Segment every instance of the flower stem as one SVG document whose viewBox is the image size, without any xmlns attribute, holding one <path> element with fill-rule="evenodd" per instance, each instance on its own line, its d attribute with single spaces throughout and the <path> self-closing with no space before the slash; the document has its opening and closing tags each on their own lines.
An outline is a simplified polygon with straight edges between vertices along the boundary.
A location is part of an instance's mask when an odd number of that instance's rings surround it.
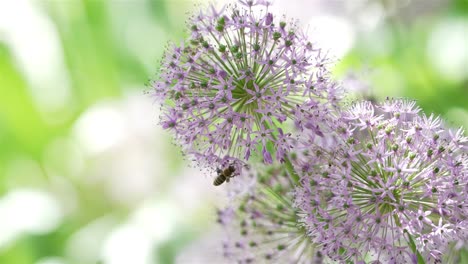
<svg viewBox="0 0 468 264">
<path fill-rule="evenodd" d="M 290 177 L 293 181 L 294 186 L 297 186 L 295 185 L 299 184 L 299 180 L 300 180 L 299 176 L 295 170 L 291 162 L 288 157 L 286 157 L 284 162 L 286 170 L 287 170 L 290 176 Z"/>
<path fill-rule="evenodd" d="M 296 172 L 292 163 L 288 157 L 286 157 L 288 156 L 284 157 L 284 162 L 286 170 L 292 180 L 292 182 L 293 186 L 297 186 L 299 183 L 300 178 L 299 177 L 298 173 Z M 267 122 L 263 122 L 263 126 L 264 125 L 266 129 L 270 129 L 270 128 Z M 273 133 L 272 135 L 273 139 L 276 140 L 277 140 L 275 135 Z"/>
<path fill-rule="evenodd" d="M 414 254 L 416 254 L 417 258 L 417 263 L 420 264 L 425 264 L 424 258 L 422 256 L 418 250 L 417 251 L 416 245 L 412 237 L 409 233 L 406 233 L 408 237 L 409 241 L 409 243 L 410 247 Z"/>
</svg>

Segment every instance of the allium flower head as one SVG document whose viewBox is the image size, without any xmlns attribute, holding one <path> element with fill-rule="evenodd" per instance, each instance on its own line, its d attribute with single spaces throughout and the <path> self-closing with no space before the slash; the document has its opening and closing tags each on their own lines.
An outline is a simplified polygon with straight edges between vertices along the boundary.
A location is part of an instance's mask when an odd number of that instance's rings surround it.
<svg viewBox="0 0 468 264">
<path fill-rule="evenodd" d="M 300 128 L 327 114 L 327 110 L 335 105 L 340 98 L 338 86 L 329 79 L 329 73 L 326 67 L 328 60 L 323 54 L 292 21 L 276 17 L 268 11 L 269 1 L 243 1 L 217 10 L 213 5 L 192 17 L 189 22 L 190 38 L 179 46 L 175 45 L 169 47 L 162 62 L 160 78 L 153 82 L 154 94 L 163 104 L 161 122 L 163 127 L 174 132 L 179 143 L 183 145 L 188 153 L 199 153 L 198 157 L 210 157 L 211 161 L 217 157 L 232 157 L 247 161 L 253 153 L 260 153 L 265 163 L 271 163 L 273 159 L 282 160 L 289 147 L 288 140 L 291 131 L 281 131 L 282 124 L 288 121 Z"/>
<path fill-rule="evenodd" d="M 342 262 L 350 260 L 356 263 L 416 263 L 418 257 L 423 259 L 428 263 L 440 262 L 442 254 L 449 243 L 468 240 L 468 186 L 468 138 L 464 136 L 461 129 L 455 132 L 444 128 L 439 118 L 421 114 L 413 101 L 395 100 L 388 100 L 378 106 L 368 102 L 357 103 L 342 115 L 343 121 L 337 132 L 343 142 L 336 146 L 334 150 L 313 149 L 309 152 L 316 154 L 310 159 L 298 159 L 294 162 L 298 171 L 302 171 L 301 186 L 296 189 L 295 198 L 295 205 L 305 213 L 302 221 L 307 225 L 309 234 L 322 248 L 322 252 L 334 260 Z M 317 156 L 321 156 L 322 163 L 317 162 Z"/>
<path fill-rule="evenodd" d="M 225 228 L 227 235 L 223 245 L 224 256 L 232 263 L 309 263 L 315 264 L 322 263 L 323 257 L 316 249 L 307 235 L 306 229 L 300 225 L 296 209 L 292 208 L 293 198 L 292 194 L 293 188 L 283 170 L 279 168 L 272 168 L 259 177 L 259 185 L 252 193 L 241 200 L 237 205 L 218 211 L 218 222 Z"/>
</svg>

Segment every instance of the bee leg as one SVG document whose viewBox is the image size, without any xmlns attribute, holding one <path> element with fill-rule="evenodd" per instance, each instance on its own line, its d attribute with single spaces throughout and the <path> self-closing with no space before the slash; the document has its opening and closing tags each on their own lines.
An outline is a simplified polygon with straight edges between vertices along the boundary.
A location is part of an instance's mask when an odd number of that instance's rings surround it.
<svg viewBox="0 0 468 264">
<path fill-rule="evenodd" d="M 226 180 L 226 182 L 229 182 L 230 181 L 230 177 L 227 177 Z"/>
<path fill-rule="evenodd" d="M 216 169 L 217 174 L 219 174 L 223 171 L 219 168 Z"/>
</svg>

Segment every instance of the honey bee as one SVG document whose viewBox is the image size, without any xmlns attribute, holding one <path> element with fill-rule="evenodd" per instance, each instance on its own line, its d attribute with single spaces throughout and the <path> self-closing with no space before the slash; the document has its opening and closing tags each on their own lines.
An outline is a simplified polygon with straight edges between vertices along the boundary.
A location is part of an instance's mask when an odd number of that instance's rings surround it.
<svg viewBox="0 0 468 264">
<path fill-rule="evenodd" d="M 230 178 L 234 177 L 235 167 L 231 165 L 228 166 L 228 167 L 223 170 L 218 168 L 217 170 L 217 174 L 218 174 L 213 183 L 214 186 L 218 186 L 224 183 L 225 182 L 229 182 Z"/>
</svg>

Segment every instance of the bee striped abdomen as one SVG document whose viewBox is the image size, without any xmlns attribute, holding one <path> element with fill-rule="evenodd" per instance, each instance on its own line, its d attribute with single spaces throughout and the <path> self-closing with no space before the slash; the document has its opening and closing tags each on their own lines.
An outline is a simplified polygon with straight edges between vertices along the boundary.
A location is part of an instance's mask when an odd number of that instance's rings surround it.
<svg viewBox="0 0 468 264">
<path fill-rule="evenodd" d="M 227 177 L 223 174 L 219 174 L 221 175 L 218 175 L 215 179 L 213 183 L 214 186 L 218 186 L 222 184 L 226 181 Z"/>
</svg>

